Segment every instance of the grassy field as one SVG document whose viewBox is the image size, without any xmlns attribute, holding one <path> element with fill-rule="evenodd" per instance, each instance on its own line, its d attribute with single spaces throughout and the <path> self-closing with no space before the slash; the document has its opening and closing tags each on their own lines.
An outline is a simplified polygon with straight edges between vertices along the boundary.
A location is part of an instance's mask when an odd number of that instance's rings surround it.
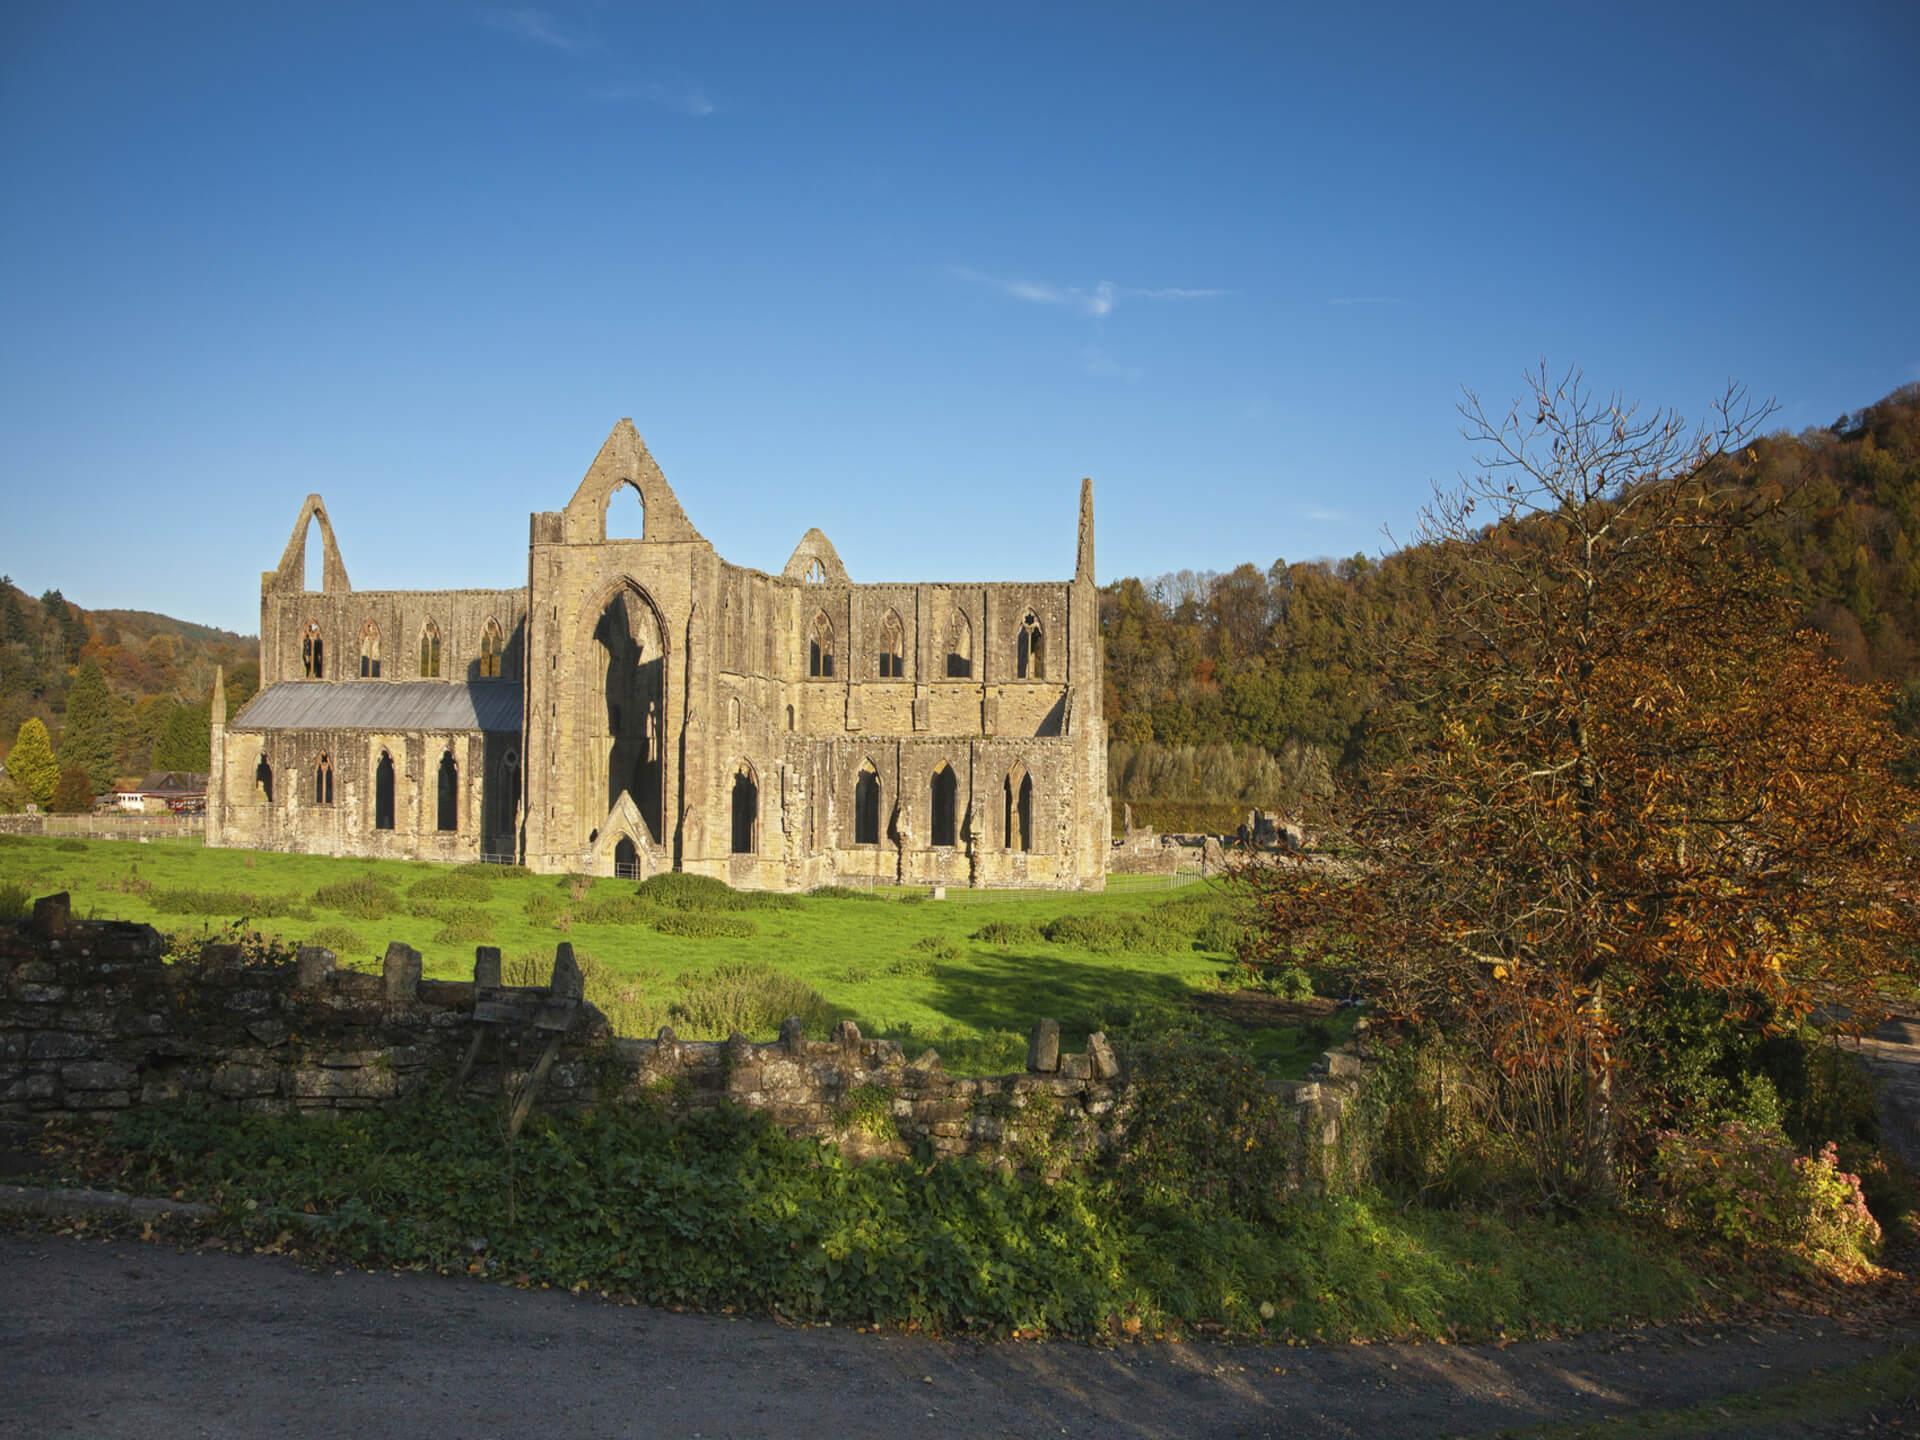
<svg viewBox="0 0 1920 1440">
<path fill-rule="evenodd" d="M 171 934 L 201 938 L 240 921 L 270 937 L 328 945 L 348 964 L 372 968 L 391 939 L 419 948 L 429 977 L 469 977 L 476 943 L 499 945 L 511 979 L 544 980 L 556 942 L 569 939 L 588 966 L 593 996 L 626 1033 L 647 1033 L 664 1021 L 685 1037 L 724 1033 L 729 1024 L 769 1036 L 788 1007 L 821 1027 L 844 1016 L 867 1032 L 937 1046 L 951 1069 L 980 1073 L 1019 1067 L 1027 1028 L 1042 1015 L 1057 1018 L 1075 1045 L 1088 1030 L 1167 1007 L 1185 1008 L 1224 973 L 1231 899 L 1213 886 L 1121 878 L 1105 895 L 958 891 L 936 902 L 921 892 L 799 897 L 698 893 L 641 900 L 632 881 L 529 875 L 496 869 L 207 849 L 190 842 L 139 843 L 0 837 L 0 887 L 32 895 L 68 890 L 78 916 L 146 921 Z M 1250 1037 L 1261 1055 L 1280 1073 L 1296 1073 L 1345 1026 L 1335 1018 L 1314 1029 L 1280 1026 Z M 797 985 L 745 1009 L 728 999 L 756 982 L 745 967 L 768 967 Z"/>
</svg>

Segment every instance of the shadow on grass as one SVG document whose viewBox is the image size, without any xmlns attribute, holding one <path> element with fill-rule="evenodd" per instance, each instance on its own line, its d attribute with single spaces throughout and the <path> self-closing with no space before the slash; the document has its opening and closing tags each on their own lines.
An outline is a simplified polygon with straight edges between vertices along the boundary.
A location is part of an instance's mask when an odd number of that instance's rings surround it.
<svg viewBox="0 0 1920 1440">
<path fill-rule="evenodd" d="M 1055 1018 L 1077 1040 L 1088 1032 L 1143 1011 L 1185 1008 L 1194 992 L 1179 976 L 1132 970 L 1099 960 L 1064 957 L 1047 946 L 1020 951 L 983 955 L 976 953 L 965 966 L 943 965 L 935 968 L 933 992 L 927 1003 L 953 1023 L 980 1029 L 1010 1029 L 1025 1033 L 1040 1018 Z"/>
</svg>

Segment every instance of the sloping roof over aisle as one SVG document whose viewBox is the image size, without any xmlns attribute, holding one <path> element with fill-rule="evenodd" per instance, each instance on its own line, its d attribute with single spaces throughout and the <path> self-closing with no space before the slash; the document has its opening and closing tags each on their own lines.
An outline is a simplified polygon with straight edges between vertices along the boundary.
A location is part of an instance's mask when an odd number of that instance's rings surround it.
<svg viewBox="0 0 1920 1440">
<path fill-rule="evenodd" d="M 518 732 L 522 717 L 522 689 L 518 683 L 498 679 L 459 684 L 433 680 L 396 682 L 370 681 L 295 681 L 276 683 L 254 697 L 231 722 L 230 728 L 305 730 L 327 729 Z"/>
</svg>

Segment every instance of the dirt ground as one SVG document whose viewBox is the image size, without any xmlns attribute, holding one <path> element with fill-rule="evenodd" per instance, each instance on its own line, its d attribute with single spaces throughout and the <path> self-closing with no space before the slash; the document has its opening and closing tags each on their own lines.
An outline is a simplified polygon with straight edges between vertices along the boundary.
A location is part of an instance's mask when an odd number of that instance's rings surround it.
<svg viewBox="0 0 1920 1440">
<path fill-rule="evenodd" d="M 423 1275 L 312 1271 L 285 1260 L 30 1233 L 0 1234 L 0 1434 L 25 1437 L 393 1437 L 397 1440 L 478 1440 L 491 1436 L 888 1437 L 911 1435 L 1134 1437 L 1400 1437 L 1521 1433 L 1541 1424 L 1689 1405 L 1858 1363 L 1920 1340 L 1920 1321 L 1894 1329 L 1806 1320 L 1720 1333 L 1664 1329 L 1504 1346 L 1389 1345 L 1312 1348 L 1144 1345 L 1108 1350 L 1067 1343 L 976 1345 L 624 1307 L 595 1299 Z M 1829 1431 L 1799 1427 L 1725 1434 L 1920 1433 L 1920 1411 L 1884 1408 Z"/>
</svg>

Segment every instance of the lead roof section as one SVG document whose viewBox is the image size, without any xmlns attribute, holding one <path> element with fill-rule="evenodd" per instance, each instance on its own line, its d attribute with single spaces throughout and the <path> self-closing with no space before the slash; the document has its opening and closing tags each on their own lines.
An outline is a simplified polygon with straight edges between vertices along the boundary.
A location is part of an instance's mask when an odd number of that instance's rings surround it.
<svg viewBox="0 0 1920 1440">
<path fill-rule="evenodd" d="M 517 733 L 522 725 L 522 689 L 519 683 L 501 680 L 455 683 L 429 681 L 291 681 L 274 684 L 253 698 L 231 722 L 231 728 L 248 729 L 409 731 L 418 730 Z"/>
</svg>

